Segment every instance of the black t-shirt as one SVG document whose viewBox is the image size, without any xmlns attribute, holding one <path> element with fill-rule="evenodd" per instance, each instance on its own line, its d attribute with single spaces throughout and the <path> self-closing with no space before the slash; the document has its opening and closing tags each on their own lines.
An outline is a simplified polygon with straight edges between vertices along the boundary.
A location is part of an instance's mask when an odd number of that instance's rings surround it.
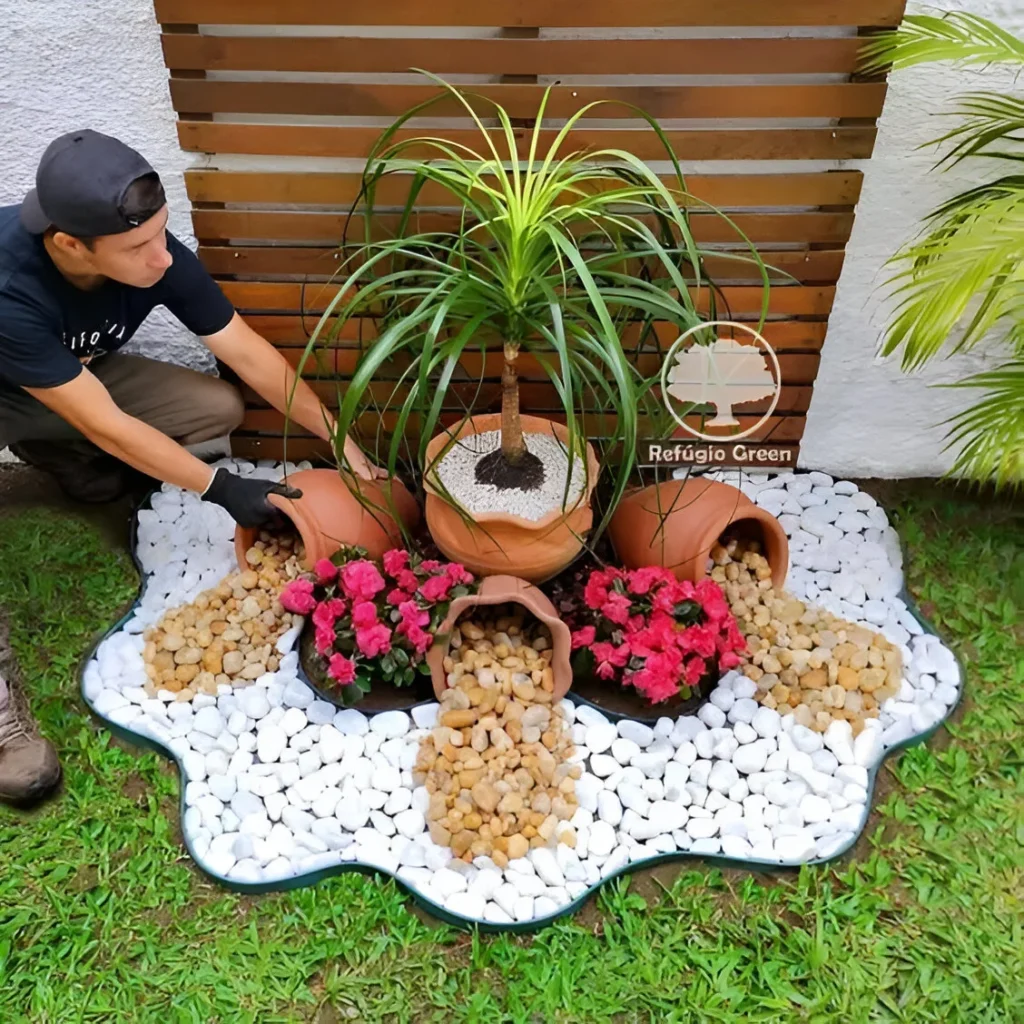
<svg viewBox="0 0 1024 1024">
<path fill-rule="evenodd" d="M 167 246 L 174 262 L 157 284 L 148 288 L 137 288 L 109 280 L 93 291 L 78 290 L 57 270 L 44 247 L 42 236 L 31 235 L 20 223 L 18 206 L 0 207 L 0 391 L 23 387 L 48 388 L 67 383 L 80 375 L 83 363 L 124 346 L 155 306 L 165 306 L 188 330 L 204 338 L 226 328 L 235 311 L 232 305 L 195 255 L 168 231 Z"/>
</svg>

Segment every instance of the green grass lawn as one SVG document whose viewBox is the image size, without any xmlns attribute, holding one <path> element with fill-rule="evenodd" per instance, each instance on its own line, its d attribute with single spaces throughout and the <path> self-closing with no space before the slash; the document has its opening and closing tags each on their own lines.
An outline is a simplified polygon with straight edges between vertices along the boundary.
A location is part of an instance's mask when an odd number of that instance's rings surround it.
<svg viewBox="0 0 1024 1024">
<path fill-rule="evenodd" d="M 0 1022 L 338 1022 L 697 1022 L 1024 1021 L 1024 710 L 1024 550 L 1021 514 L 1002 504 L 920 486 L 888 491 L 907 550 L 910 588 L 943 635 L 954 643 L 969 667 L 967 697 L 955 720 L 930 743 L 885 763 L 873 818 L 854 855 L 831 867 L 768 875 L 708 868 L 696 861 L 608 888 L 578 916 L 531 937 L 478 937 L 422 920 L 393 883 L 351 874 L 291 893 L 241 898 L 210 884 L 192 867 L 179 839 L 177 773 L 161 756 L 121 748 L 91 720 L 79 696 L 76 666 L 97 630 L 112 623 L 134 594 L 137 581 L 127 555 L 109 551 L 92 527 L 70 528 L 66 515 L 42 510 L 11 512 L 0 518 L 0 602 L 11 618 L 13 642 L 44 730 L 57 745 L 65 767 L 65 792 L 35 815 L 0 810 Z"/>
</svg>

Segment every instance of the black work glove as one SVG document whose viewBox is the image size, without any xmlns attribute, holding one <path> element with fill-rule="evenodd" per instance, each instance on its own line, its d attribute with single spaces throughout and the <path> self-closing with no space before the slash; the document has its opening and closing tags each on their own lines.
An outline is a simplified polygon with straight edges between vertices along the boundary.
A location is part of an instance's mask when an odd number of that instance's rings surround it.
<svg viewBox="0 0 1024 1024">
<path fill-rule="evenodd" d="M 263 479 L 242 477 L 220 467 L 215 474 L 209 486 L 202 496 L 202 500 L 215 503 L 226 509 L 238 525 L 247 528 L 282 528 L 287 522 L 286 517 L 266 499 L 273 493 L 293 500 L 302 497 L 301 491 L 286 484 Z"/>
</svg>

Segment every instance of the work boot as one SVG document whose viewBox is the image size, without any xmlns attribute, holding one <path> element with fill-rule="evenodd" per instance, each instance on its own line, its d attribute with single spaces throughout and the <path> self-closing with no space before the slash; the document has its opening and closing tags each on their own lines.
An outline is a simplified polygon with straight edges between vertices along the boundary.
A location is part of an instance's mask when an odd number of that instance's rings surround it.
<svg viewBox="0 0 1024 1024">
<path fill-rule="evenodd" d="M 117 501 L 132 489 L 134 470 L 88 441 L 53 442 L 49 441 L 23 441 L 9 446 L 11 452 L 22 461 L 52 476 L 64 494 L 72 501 L 91 504 Z"/>
<path fill-rule="evenodd" d="M 61 770 L 55 749 L 49 741 L 40 736 L 20 686 L 4 675 L 0 663 L 0 801 L 22 806 L 32 805 L 50 794 L 60 782 Z"/>
</svg>

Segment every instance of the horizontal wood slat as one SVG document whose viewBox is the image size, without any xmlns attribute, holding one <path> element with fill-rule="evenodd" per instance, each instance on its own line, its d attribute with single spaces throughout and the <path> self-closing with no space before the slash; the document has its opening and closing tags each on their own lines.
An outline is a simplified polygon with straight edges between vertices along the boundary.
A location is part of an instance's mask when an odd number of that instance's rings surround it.
<svg viewBox="0 0 1024 1024">
<path fill-rule="evenodd" d="M 303 285 L 299 283 L 220 281 L 221 288 L 238 309 L 252 311 L 323 311 L 336 294 L 337 288 L 318 284 Z M 834 296 L 834 287 L 821 285 L 815 286 L 792 285 L 772 288 L 769 297 L 769 313 L 779 315 L 827 316 Z M 727 308 L 735 314 L 759 314 L 763 295 L 762 288 L 736 286 L 723 288 L 718 298 L 720 313 Z M 706 307 L 708 295 L 706 288 L 700 290 L 700 302 Z"/>
<path fill-rule="evenodd" d="M 690 175 L 683 177 L 689 204 L 704 203 L 723 208 L 800 206 L 804 207 L 853 205 L 859 197 L 863 176 L 861 171 L 833 171 L 811 173 Z M 360 197 L 363 180 L 357 173 L 267 172 L 195 169 L 185 172 L 188 197 L 195 202 L 280 204 L 331 205 L 350 205 Z M 375 201 L 381 207 L 404 206 L 414 176 L 391 174 L 378 183 Z M 450 191 L 433 182 L 427 182 L 417 196 L 417 208 L 455 205 L 456 200 Z M 678 189 L 678 181 L 673 175 L 660 178 L 669 189 Z M 625 186 L 624 181 L 612 178 L 607 183 L 608 190 Z M 596 192 L 605 182 L 594 182 L 591 189 Z"/>
<path fill-rule="evenodd" d="M 781 443 L 799 441 L 804 431 L 805 417 L 801 415 L 769 417 L 758 437 Z M 285 416 L 275 410 L 249 408 L 240 428 L 244 431 L 277 435 L 283 434 L 286 422 Z M 588 436 L 605 437 L 616 437 L 617 422 L 615 417 L 596 414 L 584 414 L 581 418 L 583 427 Z M 386 413 L 381 417 L 371 414 L 360 419 L 356 432 L 363 436 L 375 433 L 379 423 L 383 424 L 384 434 L 389 435 L 394 432 L 395 417 Z M 311 438 L 310 433 L 293 422 L 288 429 L 288 439 Z M 742 430 L 754 425 L 760 417 L 734 412 Z M 405 436 L 410 440 L 418 439 L 420 433 L 418 420 L 406 432 Z M 701 416 L 685 418 L 694 427 L 701 429 Z M 448 417 L 445 426 L 452 426 L 460 418 L 456 415 Z M 639 434 L 644 437 L 644 424 L 639 424 Z M 653 436 L 649 429 L 646 436 Z M 724 440 L 728 440 L 728 435 L 723 435 Z M 546 418 L 557 419 L 552 415 Z"/>
<path fill-rule="evenodd" d="M 243 318 L 257 333 L 283 350 L 304 348 L 318 322 L 318 318 L 275 314 L 268 315 L 246 314 Z M 761 333 L 777 353 L 820 350 L 825 336 L 826 324 L 820 321 L 769 321 L 761 328 Z M 372 318 L 354 317 L 344 323 L 336 337 L 317 342 L 331 347 L 356 349 L 364 347 L 377 337 L 376 322 Z M 673 324 L 654 323 L 654 330 L 663 351 L 674 342 L 679 332 Z M 639 341 L 639 326 L 626 324 L 622 334 L 625 346 L 636 346 Z"/>
<path fill-rule="evenodd" d="M 386 0 L 366 6 L 329 0 L 154 0 L 183 150 L 210 154 L 205 167 L 185 173 L 201 259 L 251 325 L 301 371 L 328 406 L 334 406 L 377 330 L 371 316 L 353 317 L 305 358 L 307 337 L 337 290 L 338 245 L 365 241 L 366 222 L 348 212 L 360 198 L 361 176 L 349 172 L 240 170 L 218 167 L 218 155 L 366 159 L 383 131 L 373 125 L 432 99 L 423 116 L 454 118 L 445 129 L 402 128 L 392 143 L 435 134 L 480 153 L 487 144 L 458 101 L 433 85 L 372 79 L 424 67 L 443 76 L 485 75 L 500 82 L 468 86 L 475 111 L 490 118 L 496 101 L 513 117 L 516 152 L 524 159 L 543 88 L 536 77 L 592 76 L 581 85 L 555 85 L 545 116 L 563 120 L 588 103 L 601 102 L 570 134 L 561 152 L 624 150 L 644 161 L 665 160 L 664 144 L 634 115 L 637 107 L 661 121 L 689 119 L 688 127 L 665 132 L 681 161 L 836 161 L 869 158 L 887 86 L 877 78 L 855 77 L 861 42 L 869 30 L 898 26 L 906 0 L 717 0 L 490 0 Z M 798 448 L 862 179 L 861 171 L 788 171 L 784 173 L 697 174 L 686 177 L 691 230 L 700 246 L 739 248 L 748 240 L 756 245 L 773 278 L 764 335 L 778 354 L 782 380 L 778 407 L 757 438 Z M 237 455 L 298 460 L 328 456 L 330 446 L 302 431 L 284 440 L 285 418 L 247 388 L 248 409 L 232 448 Z M 500 409 L 501 351 L 484 342 L 465 354 L 444 398 L 443 422 L 456 423 L 471 402 L 476 412 Z M 749 322 L 761 316 L 762 292 L 756 270 L 714 250 L 705 256 L 705 271 L 719 286 L 716 315 Z M 412 357 L 404 352 L 382 366 L 369 390 L 386 411 L 362 417 L 357 428 L 370 439 L 395 428 L 394 404 L 407 392 L 401 376 Z M 522 408 L 559 419 L 560 402 L 539 355 L 525 351 L 520 358 Z M 410 232 L 451 232 L 460 226 L 449 193 L 429 183 L 418 195 Z M 655 373 L 679 329 L 661 322 L 642 345 L 638 323 L 623 328 L 623 340 L 643 374 Z M 545 29 L 678 28 L 710 27 L 706 38 L 552 38 Z M 578 397 L 588 433 L 615 442 L 619 426 L 588 390 Z M 410 181 L 392 175 L 379 184 L 375 202 L 381 211 L 404 206 Z M 373 238 L 393 237 L 400 221 L 393 211 L 374 217 Z M 654 75 L 708 75 L 715 84 L 655 85 Z M 401 36 L 351 35 L 345 26 L 406 26 Z M 769 404 L 765 399 L 736 410 L 742 427 L 752 426 Z M 483 39 L 445 30 L 467 26 L 504 30 Z M 858 29 L 832 35 L 786 31 L 801 26 Z M 340 73 L 368 76 L 366 83 L 309 80 Z M 401 153 L 410 160 L 436 154 L 416 142 Z M 558 129 L 544 128 L 537 145 L 548 150 Z M 732 224 L 701 208 L 701 203 L 729 211 Z M 695 293 L 702 313 L 709 309 L 710 290 Z M 215 26 L 257 26 L 233 35 Z M 300 81 L 244 80 L 285 75 Z M 416 25 L 443 29 L 426 37 Z M 246 120 L 314 123 L 249 124 Z M 824 81 L 783 76 L 835 76 Z M 731 118 L 744 128 L 720 127 Z M 313 26 L 337 26 L 329 35 Z"/>
<path fill-rule="evenodd" d="M 477 0 L 389 0 L 368 4 L 341 4 L 333 0 L 170 0 L 155 0 L 156 19 L 163 24 L 334 25 L 394 25 L 427 26 L 467 25 L 575 27 L 686 26 L 782 26 L 793 25 L 850 26 L 895 26 L 903 14 L 904 0 L 776 0 L 772 3 L 753 3 L 748 0 L 632 0 L 590 0 L 585 5 L 576 0 L 492 0 L 484 6 Z"/>
<path fill-rule="evenodd" d="M 665 132 L 671 146 L 682 160 L 763 159 L 864 159 L 871 155 L 876 135 L 874 126 L 841 126 L 833 128 L 781 129 L 709 129 Z M 379 128 L 324 125 L 260 125 L 187 120 L 178 122 L 179 141 L 184 150 L 212 153 L 283 155 L 348 158 L 366 158 L 382 132 Z M 665 159 L 665 149 L 653 130 L 573 129 L 566 142 L 566 151 L 605 148 L 625 149 L 643 160 Z M 452 142 L 478 149 L 485 145 L 482 135 L 474 130 L 446 129 L 443 136 Z M 527 129 L 514 129 L 521 157 L 527 155 L 530 139 Z M 538 147 L 546 152 L 556 134 L 546 129 L 539 134 Z M 394 134 L 397 142 L 423 135 L 423 130 L 400 130 Z M 402 153 L 409 158 L 429 155 L 424 147 L 411 146 Z"/>
<path fill-rule="evenodd" d="M 874 118 L 881 112 L 885 91 L 884 82 L 804 85 L 680 86 L 557 86 L 552 89 L 545 115 L 552 118 L 568 118 L 587 103 L 602 102 L 589 116 L 605 118 L 636 118 L 636 106 L 657 118 Z M 429 85 L 225 81 L 200 79 L 171 79 L 170 88 L 174 109 L 191 113 L 248 113 L 347 116 L 396 116 L 433 97 L 441 97 L 424 115 L 454 117 L 465 116 L 465 108 L 454 98 Z M 473 93 L 500 103 L 511 118 L 530 118 L 536 115 L 543 87 L 521 84 L 473 85 Z M 485 117 L 493 112 L 493 105 L 478 99 L 473 106 Z"/>
<path fill-rule="evenodd" d="M 263 240 L 337 243 L 346 234 L 347 214 L 339 213 L 193 209 L 194 234 L 202 241 L 227 240 Z M 693 236 L 699 243 L 735 243 L 741 241 L 736 229 L 755 243 L 845 243 L 849 237 L 853 221 L 853 213 L 801 213 L 739 214 L 731 218 L 734 228 L 716 215 L 697 212 L 690 217 Z M 409 230 L 417 232 L 456 230 L 459 222 L 457 214 L 423 213 L 414 218 Z M 363 219 L 358 215 L 352 218 L 346 238 L 350 241 L 363 240 Z M 397 216 L 382 215 L 375 220 L 379 231 L 386 235 L 393 231 L 398 222 Z"/>
<path fill-rule="evenodd" d="M 475 39 L 456 38 L 446 39 L 339 37 L 241 37 L 164 34 L 161 41 L 168 68 L 225 71 L 286 71 L 320 73 L 401 73 L 415 67 L 426 68 L 437 74 L 602 75 L 614 66 L 616 74 L 757 74 L 850 73 L 856 70 L 862 40 L 856 37 L 813 39 L 596 39 L 576 40 L 495 38 Z"/>
<path fill-rule="evenodd" d="M 279 348 L 294 368 L 302 367 L 302 376 L 312 379 L 324 379 L 331 377 L 351 378 L 360 360 L 361 351 L 351 348 L 316 348 L 307 357 L 304 348 Z M 466 351 L 458 361 L 463 372 L 453 387 L 463 386 L 458 381 L 466 382 L 464 389 L 469 394 L 477 384 L 494 390 L 494 398 L 500 397 L 499 391 L 503 357 L 500 351 Z M 532 353 L 524 352 L 517 358 L 519 380 L 539 385 L 540 390 L 527 392 L 537 404 L 541 395 L 551 408 L 558 408 L 557 395 L 541 362 Z M 819 355 L 815 352 L 778 355 L 783 381 L 787 384 L 813 383 L 819 364 Z M 411 364 L 411 358 L 405 353 L 384 362 L 375 376 L 377 380 L 391 382 L 398 381 Z M 651 352 L 631 357 L 631 363 L 647 377 L 659 372 L 664 354 Z M 390 384 L 377 397 L 382 400 L 391 393 Z M 548 358 L 554 366 L 560 365 L 552 352 Z"/>
<path fill-rule="evenodd" d="M 778 403 L 775 411 L 780 414 L 805 413 L 809 405 L 812 389 L 810 385 L 784 383 L 780 390 Z M 344 395 L 345 381 L 327 381 L 314 379 L 308 383 L 327 408 L 337 409 L 339 392 Z M 391 398 L 394 388 L 393 381 L 373 381 L 366 391 L 387 411 L 385 405 Z M 742 411 L 749 414 L 762 414 L 767 411 L 770 401 L 766 399 L 756 402 L 744 403 Z M 269 404 L 247 387 L 242 391 L 248 406 L 266 408 Z M 530 407 L 529 399 L 534 397 L 530 387 L 546 388 L 550 386 L 544 382 L 526 382 L 523 403 L 524 410 L 528 411 Z M 544 394 L 539 393 L 546 410 L 559 409 L 559 403 L 549 403 Z M 447 406 L 449 410 L 460 412 L 462 407 L 457 400 Z M 453 392 L 454 397 L 460 392 Z M 476 382 L 472 382 L 474 390 Z"/>
<path fill-rule="evenodd" d="M 202 246 L 198 253 L 207 269 L 213 274 L 257 277 L 295 275 L 314 277 L 328 277 L 336 274 L 340 259 L 339 250 L 328 248 L 265 246 L 259 247 L 232 247 Z M 771 275 L 773 279 L 783 279 L 787 273 L 802 282 L 836 282 L 842 266 L 844 253 L 840 250 L 818 250 L 814 251 L 762 251 L 760 255 L 765 263 L 779 272 Z M 706 272 L 713 280 L 754 281 L 758 277 L 756 267 L 713 255 L 706 260 Z"/>
</svg>

